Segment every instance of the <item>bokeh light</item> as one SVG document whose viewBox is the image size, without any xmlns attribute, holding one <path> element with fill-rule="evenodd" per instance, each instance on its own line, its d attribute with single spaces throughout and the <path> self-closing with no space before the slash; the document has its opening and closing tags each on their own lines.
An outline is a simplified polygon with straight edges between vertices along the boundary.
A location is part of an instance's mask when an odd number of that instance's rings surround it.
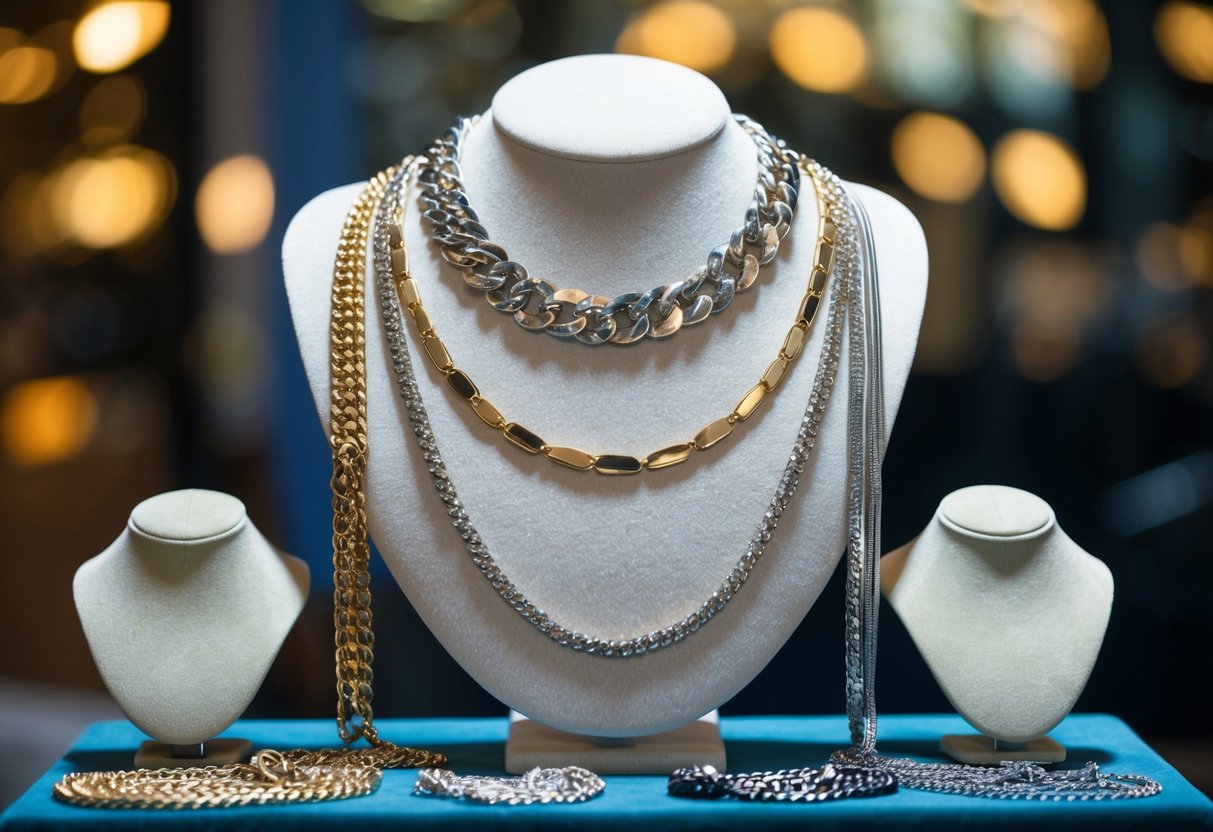
<svg viewBox="0 0 1213 832">
<path fill-rule="evenodd" d="M 1045 1 L 1022 3 L 1020 13 L 1028 23 L 1044 35 L 1050 48 L 1055 52 L 1057 65 L 1071 85 L 1078 89 L 1088 90 L 1098 85 L 1106 76 L 1111 60 L 1110 38 L 1106 19 L 1103 13 L 1092 0 L 1049 0 Z"/>
<path fill-rule="evenodd" d="M 22 104 L 34 101 L 45 95 L 54 85 L 57 69 L 57 60 L 52 50 L 32 45 L 20 45 L 4 50 L 0 55 L 0 104 Z"/>
<path fill-rule="evenodd" d="M 264 161 L 253 155 L 243 155 L 230 158 L 214 166 L 202 180 L 197 193 L 195 211 L 199 231 L 205 244 L 216 253 L 227 254 L 250 250 L 265 237 L 272 221 L 275 197 L 272 175 Z"/>
<path fill-rule="evenodd" d="M 869 61 L 869 50 L 863 32 L 851 18 L 837 9 L 826 7 L 799 7 L 785 11 L 776 19 L 770 34 L 770 47 L 772 58 L 781 71 L 798 86 L 818 92 L 839 93 L 853 90 L 865 79 Z"/>
<path fill-rule="evenodd" d="M 0 406 L 0 433 L 6 455 L 13 463 L 26 467 L 39 467 L 63 461 L 79 454 L 89 443 L 95 430 L 98 414 L 97 402 L 89 387 L 76 377 L 56 377 L 27 381 L 10 388 Z"/>
<path fill-rule="evenodd" d="M 1155 385 L 1164 389 L 1176 388 L 1192 380 L 1207 362 L 1208 350 L 1203 329 L 1190 314 L 1185 313 L 1155 321 L 1142 332 L 1137 345 L 1137 364 L 1142 376 Z"/>
<path fill-rule="evenodd" d="M 1070 146 L 1057 137 L 1040 131 L 1021 129 L 1010 132 L 995 145 L 992 155 L 992 178 L 996 192 L 1008 210 L 1023 222 L 1046 230 L 1061 231 L 1074 227 L 1084 214 L 1087 195 L 1086 173 L 1082 161 Z"/>
<path fill-rule="evenodd" d="M 175 179 L 170 164 L 161 155 L 146 149 L 128 145 L 118 147 L 100 155 L 78 158 L 55 174 L 52 208 L 56 222 L 68 237 L 86 248 L 101 249 L 118 247 L 136 241 L 163 221 L 175 197 Z"/>
<path fill-rule="evenodd" d="M 1013 327 L 1011 345 L 1012 357 L 1019 373 L 1029 380 L 1041 383 L 1053 382 L 1062 377 L 1078 363 L 1082 348 L 1082 334 L 1078 324 L 1070 320 L 1059 320 L 1047 321 L 1033 320 L 1020 323 Z"/>
<path fill-rule="evenodd" d="M 978 81 L 974 43 L 967 17 L 948 4 L 921 4 L 913 5 L 891 2 L 879 11 L 870 28 L 874 54 L 879 55 L 880 83 L 903 101 L 939 108 L 949 108 L 961 104 L 972 94 Z"/>
<path fill-rule="evenodd" d="M 980 186 L 985 174 L 986 160 L 984 148 L 975 133 L 959 120 L 935 113 L 917 112 L 909 115 L 898 124 L 892 135 L 891 152 L 894 165 L 901 178 L 915 191 L 926 198 L 941 202 L 955 203 L 969 200 Z"/>
<path fill-rule="evenodd" d="M 170 21 L 170 5 L 162 0 L 118 0 L 97 5 L 82 17 L 76 27 L 73 38 L 73 45 L 77 62 L 84 69 L 98 73 L 111 73 L 122 69 L 154 49 L 164 37 Z"/>
<path fill-rule="evenodd" d="M 142 83 L 136 76 L 127 74 L 113 76 L 100 80 L 86 94 L 80 108 L 79 119 L 82 141 L 91 146 L 111 144 L 130 138 L 141 126 L 146 110 L 146 97 Z"/>
<path fill-rule="evenodd" d="M 732 21 L 721 9 L 710 3 L 699 0 L 665 0 L 642 12 L 627 24 L 618 37 L 615 47 L 617 52 L 653 57 L 677 63 L 701 72 L 709 73 L 724 66 L 732 56 L 736 45 L 736 33 Z"/>
<path fill-rule="evenodd" d="M 1204 83 L 1213 83 L 1213 8 L 1197 3 L 1172 0 L 1162 6 L 1155 17 L 1154 30 L 1155 39 L 1163 56 L 1175 72 L 1188 79 Z"/>
</svg>

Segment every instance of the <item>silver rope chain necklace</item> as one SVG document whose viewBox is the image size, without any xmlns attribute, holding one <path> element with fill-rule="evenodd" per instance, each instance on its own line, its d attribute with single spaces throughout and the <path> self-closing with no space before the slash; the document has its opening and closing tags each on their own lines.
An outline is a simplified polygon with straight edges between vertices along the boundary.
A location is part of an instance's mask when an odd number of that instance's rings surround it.
<svg viewBox="0 0 1213 832">
<path fill-rule="evenodd" d="M 786 465 L 767 508 L 743 554 L 718 589 L 689 614 L 664 627 L 624 639 L 603 638 L 566 627 L 536 605 L 503 572 L 470 519 L 441 456 L 417 383 L 404 331 L 403 314 L 395 289 L 389 226 L 399 222 L 405 207 L 404 193 L 419 162 L 415 159 L 403 162 L 403 171 L 389 183 L 377 212 L 373 233 L 374 264 L 384 325 L 395 374 L 416 439 L 437 492 L 475 565 L 501 598 L 538 631 L 562 647 L 602 658 L 638 657 L 676 644 L 705 626 L 739 592 L 763 554 L 799 484 L 808 456 L 813 449 L 835 379 L 842 345 L 844 310 L 857 271 L 855 231 L 842 186 L 834 175 L 814 162 L 803 162 L 828 201 L 837 230 L 832 283 L 824 341 L 807 407 Z"/>
</svg>

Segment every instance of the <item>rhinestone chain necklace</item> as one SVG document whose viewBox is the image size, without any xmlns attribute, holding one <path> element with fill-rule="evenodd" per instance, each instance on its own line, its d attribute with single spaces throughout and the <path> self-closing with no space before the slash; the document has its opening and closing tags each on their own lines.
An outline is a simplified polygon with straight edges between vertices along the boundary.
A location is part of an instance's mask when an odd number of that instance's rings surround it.
<svg viewBox="0 0 1213 832">
<path fill-rule="evenodd" d="M 511 315 L 521 327 L 594 346 L 608 343 L 625 346 L 646 337 L 664 338 L 726 309 L 736 294 L 753 286 L 761 266 L 772 260 L 793 219 L 799 185 L 798 156 L 756 122 L 741 114 L 733 117 L 754 142 L 758 153 L 759 174 L 752 202 L 745 212 L 743 225 L 734 231 L 728 243 L 712 248 L 705 265 L 683 280 L 642 292 L 628 292 L 609 299 L 576 289 L 559 289 L 547 280 L 531 277 L 522 265 L 510 259 L 504 248 L 488 239 L 488 234 L 468 200 L 459 165 L 463 142 L 480 117 L 462 117 L 429 147 L 418 177 L 420 200 L 434 240 L 446 260 L 460 269 L 468 286 L 485 293 L 492 307 Z"/>
<path fill-rule="evenodd" d="M 403 195 L 418 160 L 406 159 L 387 187 L 377 212 L 373 233 L 374 264 L 386 335 L 396 376 L 413 431 L 436 490 L 475 565 L 501 598 L 531 625 L 558 645 L 593 656 L 616 658 L 640 656 L 679 642 L 705 625 L 739 592 L 763 553 L 797 487 L 808 456 L 814 446 L 835 379 L 841 350 L 845 307 L 857 274 L 855 229 L 847 196 L 834 174 L 813 162 L 801 162 L 822 188 L 822 197 L 831 207 L 831 219 L 837 229 L 835 260 L 836 281 L 830 295 L 825 339 L 809 400 L 787 463 L 768 506 L 743 555 L 719 587 L 692 612 L 670 625 L 625 639 L 607 639 L 570 629 L 533 604 L 499 567 L 467 513 L 444 464 L 415 377 L 396 290 L 390 230 L 405 208 Z"/>
</svg>

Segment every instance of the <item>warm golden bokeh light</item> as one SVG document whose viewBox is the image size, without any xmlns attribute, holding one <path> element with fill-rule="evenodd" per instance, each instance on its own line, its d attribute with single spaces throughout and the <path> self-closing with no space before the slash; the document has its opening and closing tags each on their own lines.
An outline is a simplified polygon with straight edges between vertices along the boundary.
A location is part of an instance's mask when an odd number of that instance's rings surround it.
<svg viewBox="0 0 1213 832">
<path fill-rule="evenodd" d="M 865 79 L 869 63 L 868 46 L 863 33 L 856 23 L 844 13 L 834 8 L 809 6 L 790 9 L 778 17 L 770 33 L 770 46 L 772 58 L 781 71 L 800 87 L 819 92 L 838 93 L 853 90 Z"/>
<path fill-rule="evenodd" d="M 1063 231 L 1075 227 L 1085 211 L 1087 192 L 1086 172 L 1081 160 L 1070 146 L 1057 137 L 1040 131 L 1022 129 L 1009 132 L 994 146 L 991 166 L 993 183 L 998 196 L 1010 211 L 1023 222 L 1046 230 Z"/>
<path fill-rule="evenodd" d="M 1137 362 L 1142 375 L 1157 386 L 1166 389 L 1176 388 L 1193 379 L 1205 364 L 1209 356 L 1202 328 L 1188 313 L 1180 317 L 1161 320 L 1145 330 L 1139 340 Z"/>
<path fill-rule="evenodd" d="M 1179 252 L 1181 262 L 1185 271 L 1194 283 L 1208 287 L 1213 287 L 1213 205 L 1207 199 L 1204 205 L 1197 207 L 1183 224 Z"/>
<path fill-rule="evenodd" d="M 272 175 L 263 160 L 251 154 L 231 158 L 219 163 L 208 172 L 199 187 L 195 205 L 196 221 L 203 240 L 212 251 L 222 254 L 236 253 L 253 248 L 265 237 L 272 221 L 275 198 Z"/>
<path fill-rule="evenodd" d="M 43 466 L 66 460 L 80 453 L 91 440 L 97 423 L 98 409 L 95 397 L 87 385 L 73 376 L 39 379 L 20 383 L 9 390 L 0 406 L 0 434 L 6 454 L 11 461 L 25 467 Z"/>
<path fill-rule="evenodd" d="M 96 83 L 87 93 L 81 105 L 79 119 L 82 138 L 85 143 L 91 146 L 110 144 L 130 138 L 142 124 L 146 108 L 146 99 L 143 86 L 136 76 L 125 74 L 106 78 Z"/>
<path fill-rule="evenodd" d="M 1021 375 L 1033 381 L 1044 383 L 1057 380 L 1076 365 L 1081 355 L 1082 335 L 1079 325 L 1075 321 L 1055 320 L 1051 321 L 1032 321 L 1016 326 L 1012 334 L 1011 349 L 1014 362 Z"/>
<path fill-rule="evenodd" d="M 53 181 L 33 172 L 18 177 L 12 182 L 0 201 L 0 238 L 3 242 L 5 250 L 12 255 L 28 257 L 44 252 L 62 241 L 63 236 L 54 220 L 52 205 Z"/>
<path fill-rule="evenodd" d="M 707 73 L 724 66 L 732 56 L 736 45 L 736 33 L 732 22 L 722 10 L 713 4 L 699 0 L 666 0 L 647 9 L 632 20 L 619 35 L 615 48 L 616 52 L 654 57 L 677 63 L 698 71 Z"/>
<path fill-rule="evenodd" d="M 940 114 L 917 112 L 909 115 L 898 124 L 892 135 L 891 152 L 894 165 L 904 182 L 922 196 L 939 202 L 958 203 L 972 198 L 984 178 L 986 163 L 984 148 L 975 133 L 961 121 Z"/>
<path fill-rule="evenodd" d="M 50 90 L 56 78 L 57 62 L 53 51 L 33 45 L 20 45 L 0 53 L 0 104 L 22 104 L 37 100 Z"/>
<path fill-rule="evenodd" d="M 116 72 L 132 63 L 155 48 L 165 36 L 170 20 L 170 4 L 162 0 L 118 0 L 97 5 L 81 18 L 74 31 L 73 46 L 77 61 L 82 68 L 98 73 Z"/>
<path fill-rule="evenodd" d="M 70 163 L 55 175 L 52 207 L 56 221 L 70 239 L 87 248 L 100 249 L 119 247 L 135 241 L 156 227 L 164 220 L 175 196 L 175 182 L 170 164 L 159 154 L 143 148 L 123 146 L 97 156 L 80 158 Z"/>
<path fill-rule="evenodd" d="M 1160 289 L 1171 291 L 1189 289 L 1198 282 L 1196 267 L 1203 254 L 1197 233 L 1169 223 L 1153 223 L 1144 230 L 1134 246 L 1134 260 L 1138 270 L 1145 279 Z"/>
<path fill-rule="evenodd" d="M 1186 78 L 1203 83 L 1213 83 L 1213 7 L 1196 3 L 1173 0 L 1164 4 L 1155 17 L 1154 28 L 1155 39 L 1164 58 L 1175 71 Z"/>
</svg>

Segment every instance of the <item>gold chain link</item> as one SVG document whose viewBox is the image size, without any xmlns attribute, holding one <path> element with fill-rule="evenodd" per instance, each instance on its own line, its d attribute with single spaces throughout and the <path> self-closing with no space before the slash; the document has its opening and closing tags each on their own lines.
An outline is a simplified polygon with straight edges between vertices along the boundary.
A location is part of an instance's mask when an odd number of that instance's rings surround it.
<svg viewBox="0 0 1213 832">
<path fill-rule="evenodd" d="M 259 752 L 250 764 L 149 770 L 70 773 L 54 785 L 54 798 L 73 805 L 106 808 L 178 809 L 240 806 L 339 799 L 369 794 L 379 786 L 382 768 L 441 767 L 448 761 L 444 754 L 395 745 L 380 738 L 373 722 L 373 632 L 371 610 L 370 562 L 363 485 L 367 456 L 364 296 L 365 263 L 371 219 L 387 184 L 400 168 L 390 168 L 372 178 L 350 210 L 343 225 L 334 266 L 330 331 L 331 417 L 334 595 L 338 733 L 346 744 L 365 738 L 372 747 Z"/>
<path fill-rule="evenodd" d="M 799 303 L 797 318 L 786 334 L 779 352 L 755 385 L 746 392 L 729 413 L 705 425 L 690 440 L 656 450 L 643 457 L 612 453 L 595 454 L 573 447 L 550 445 L 532 430 L 508 419 L 482 393 L 470 376 L 456 366 L 448 349 L 435 330 L 432 318 L 423 303 L 418 286 L 409 271 L 403 231 L 403 218 L 397 218 L 391 231 L 392 263 L 399 300 L 415 324 L 423 350 L 437 370 L 443 374 L 452 390 L 486 425 L 499 431 L 509 443 L 531 454 L 541 455 L 565 467 L 607 475 L 625 475 L 668 468 L 686 462 L 694 452 L 707 450 L 728 437 L 738 422 L 747 420 L 778 386 L 801 352 L 823 297 L 832 263 L 836 230 L 829 217 L 831 205 L 822 197 L 823 190 L 813 170 L 801 160 L 801 172 L 813 183 L 817 198 L 819 222 L 814 261 L 805 294 Z"/>
<path fill-rule="evenodd" d="M 93 772 L 68 774 L 55 784 L 53 792 L 56 799 L 74 805 L 98 808 L 155 809 L 194 809 L 320 801 L 362 796 L 374 792 L 381 782 L 381 771 L 374 766 L 336 763 L 331 765 L 300 765 L 274 750 L 259 752 L 251 764 L 149 770 Z"/>
<path fill-rule="evenodd" d="M 391 167 L 371 179 L 347 214 L 340 236 L 333 272 L 330 333 L 332 481 L 335 657 L 337 688 L 337 725 L 341 739 L 348 744 L 365 738 L 373 748 L 351 751 L 351 761 L 386 767 L 442 766 L 447 762 L 444 754 L 396 746 L 380 738 L 372 720 L 374 640 L 371 606 L 370 563 L 363 484 L 367 458 L 365 337 L 364 328 L 364 287 L 367 244 L 373 215 L 386 187 L 399 168 Z M 331 759 L 313 756 L 312 760 Z"/>
</svg>

